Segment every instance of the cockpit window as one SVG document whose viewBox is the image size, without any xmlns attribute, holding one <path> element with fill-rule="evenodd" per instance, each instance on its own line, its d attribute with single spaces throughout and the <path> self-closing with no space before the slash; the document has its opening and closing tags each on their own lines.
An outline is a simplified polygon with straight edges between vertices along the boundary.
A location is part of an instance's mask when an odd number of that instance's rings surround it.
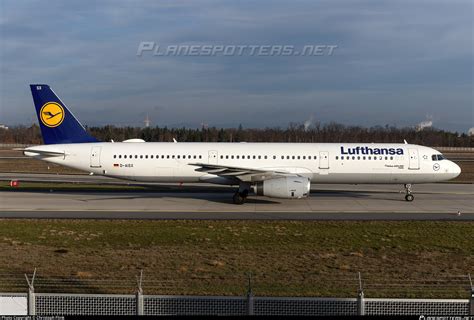
<svg viewBox="0 0 474 320">
<path fill-rule="evenodd" d="M 432 155 L 432 161 L 438 161 L 446 159 L 442 154 L 434 154 L 436 155 Z"/>
</svg>

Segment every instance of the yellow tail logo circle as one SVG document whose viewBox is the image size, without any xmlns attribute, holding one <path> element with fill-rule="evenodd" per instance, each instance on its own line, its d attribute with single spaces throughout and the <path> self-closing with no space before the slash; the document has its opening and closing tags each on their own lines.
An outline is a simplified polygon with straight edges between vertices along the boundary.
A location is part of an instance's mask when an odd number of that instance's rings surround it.
<svg viewBox="0 0 474 320">
<path fill-rule="evenodd" d="M 45 104 L 44 104 L 40 111 L 40 118 L 43 124 L 48 127 L 53 128 L 59 126 L 63 121 L 65 116 L 63 107 L 57 103 L 55 102 L 49 102 Z"/>
</svg>

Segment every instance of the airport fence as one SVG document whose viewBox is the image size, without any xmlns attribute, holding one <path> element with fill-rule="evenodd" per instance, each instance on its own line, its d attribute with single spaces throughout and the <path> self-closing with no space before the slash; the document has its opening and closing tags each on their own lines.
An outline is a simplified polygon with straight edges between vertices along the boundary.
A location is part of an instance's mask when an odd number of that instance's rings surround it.
<svg viewBox="0 0 474 320">
<path fill-rule="evenodd" d="M 0 293 L 0 315 L 14 314 L 33 315 L 303 315 L 307 316 L 330 315 L 416 315 L 424 314 L 435 315 L 465 315 L 474 314 L 474 293 L 472 299 L 432 299 L 364 298 L 362 294 L 357 298 L 286 297 L 224 296 L 183 296 L 149 295 L 88 294 L 46 293 Z M 17 306 L 13 312 L 11 305 Z"/>
<path fill-rule="evenodd" d="M 252 286 L 252 277 L 248 278 L 246 293 L 241 296 L 197 296 L 144 294 L 142 273 L 136 280 L 135 288 L 128 288 L 135 294 L 70 293 L 67 288 L 74 289 L 74 283 L 80 283 L 73 279 L 60 281 L 53 279 L 40 279 L 35 273 L 31 276 L 25 275 L 23 287 L 26 292 L 0 293 L 0 314 L 47 315 L 301 315 L 305 316 L 322 315 L 461 315 L 474 314 L 474 286 L 469 275 L 449 280 L 464 290 L 466 299 L 367 298 L 364 293 L 372 291 L 371 286 L 387 286 L 386 290 L 392 290 L 396 297 L 397 287 L 412 285 L 421 289 L 433 286 L 426 279 L 417 283 L 402 282 L 398 283 L 371 283 L 363 282 L 360 274 L 353 279 L 357 285 L 354 297 L 343 298 L 321 297 L 275 297 L 255 295 Z M 62 290 L 65 292 L 36 292 L 35 286 L 39 284 L 42 289 L 49 287 Z M 441 291 L 445 280 L 437 283 Z M 119 289 L 124 283 L 114 283 Z M 454 284 L 444 284 L 450 286 Z"/>
</svg>

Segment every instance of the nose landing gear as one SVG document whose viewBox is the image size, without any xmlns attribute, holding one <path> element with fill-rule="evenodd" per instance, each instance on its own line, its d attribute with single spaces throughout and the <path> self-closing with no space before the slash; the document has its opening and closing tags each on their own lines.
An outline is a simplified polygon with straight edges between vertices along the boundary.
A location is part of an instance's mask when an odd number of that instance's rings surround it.
<svg viewBox="0 0 474 320">
<path fill-rule="evenodd" d="M 409 202 L 413 201 L 414 199 L 414 197 L 412 193 L 412 185 L 410 184 L 405 184 L 404 186 L 406 194 L 405 196 L 405 200 Z"/>
</svg>

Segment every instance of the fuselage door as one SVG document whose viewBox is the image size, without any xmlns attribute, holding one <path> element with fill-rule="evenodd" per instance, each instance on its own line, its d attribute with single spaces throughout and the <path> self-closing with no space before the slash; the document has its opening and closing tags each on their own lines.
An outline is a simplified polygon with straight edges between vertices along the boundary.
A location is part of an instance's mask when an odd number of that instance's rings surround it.
<svg viewBox="0 0 474 320">
<path fill-rule="evenodd" d="M 101 151 L 101 147 L 93 147 L 91 148 L 90 163 L 90 167 L 95 168 L 100 168 L 101 166 L 100 157 Z"/>
<path fill-rule="evenodd" d="M 418 150 L 419 149 L 409 149 L 409 169 L 414 170 L 416 170 L 420 169 Z"/>
<path fill-rule="evenodd" d="M 208 163 L 211 164 L 217 164 L 218 162 L 218 151 L 213 150 L 209 150 L 211 151 L 208 151 Z"/>
<path fill-rule="evenodd" d="M 329 153 L 326 151 L 320 151 L 319 154 L 319 169 L 329 169 Z"/>
</svg>

